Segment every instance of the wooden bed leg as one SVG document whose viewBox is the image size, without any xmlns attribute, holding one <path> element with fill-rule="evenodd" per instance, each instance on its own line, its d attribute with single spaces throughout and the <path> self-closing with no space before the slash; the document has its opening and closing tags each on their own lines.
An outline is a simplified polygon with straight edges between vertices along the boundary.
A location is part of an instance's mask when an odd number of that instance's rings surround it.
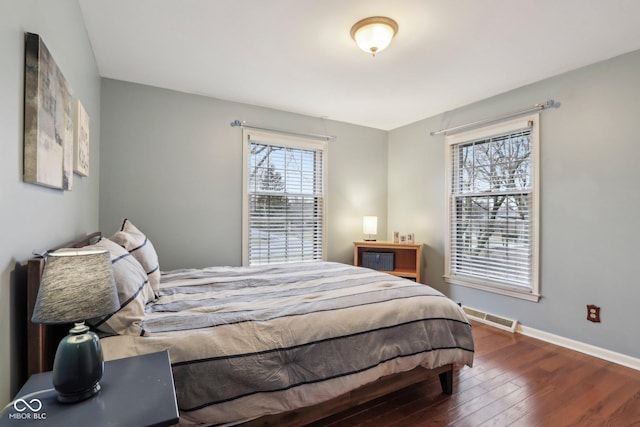
<svg viewBox="0 0 640 427">
<path fill-rule="evenodd" d="M 453 393 L 453 366 L 451 369 L 439 374 L 439 377 L 443 393 L 450 395 Z"/>
</svg>

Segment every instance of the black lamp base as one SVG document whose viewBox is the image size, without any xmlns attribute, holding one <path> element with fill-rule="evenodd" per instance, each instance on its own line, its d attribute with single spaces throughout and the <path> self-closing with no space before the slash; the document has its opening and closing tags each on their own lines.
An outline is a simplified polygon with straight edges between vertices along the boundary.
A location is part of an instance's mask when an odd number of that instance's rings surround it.
<svg viewBox="0 0 640 427">
<path fill-rule="evenodd" d="M 83 323 L 78 323 L 69 331 L 69 335 L 62 339 L 58 346 L 55 356 L 52 377 L 54 387 L 58 392 L 58 401 L 65 403 L 74 403 L 90 398 L 101 390 L 99 382 L 102 377 L 104 364 L 101 346 L 97 335 L 89 330 Z"/>
<path fill-rule="evenodd" d="M 73 403 L 81 401 L 87 399 L 91 397 L 99 392 L 101 388 L 99 383 L 96 384 L 89 390 L 82 392 L 70 394 L 61 392 L 60 391 L 57 397 L 57 400 L 62 403 Z"/>
</svg>

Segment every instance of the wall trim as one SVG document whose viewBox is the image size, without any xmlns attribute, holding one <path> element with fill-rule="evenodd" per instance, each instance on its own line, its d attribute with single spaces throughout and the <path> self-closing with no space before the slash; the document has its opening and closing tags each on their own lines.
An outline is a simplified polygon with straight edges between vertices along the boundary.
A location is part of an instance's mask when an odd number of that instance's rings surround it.
<svg viewBox="0 0 640 427">
<path fill-rule="evenodd" d="M 576 351 L 634 369 L 640 371 L 640 359 L 578 341 L 529 327 L 518 324 L 515 332 L 518 333 Z"/>
</svg>

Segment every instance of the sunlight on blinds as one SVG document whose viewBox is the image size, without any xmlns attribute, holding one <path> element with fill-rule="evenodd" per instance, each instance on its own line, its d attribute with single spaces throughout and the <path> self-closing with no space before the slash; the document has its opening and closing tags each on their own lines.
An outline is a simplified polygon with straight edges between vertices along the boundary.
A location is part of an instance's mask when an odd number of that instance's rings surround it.
<svg viewBox="0 0 640 427">
<path fill-rule="evenodd" d="M 275 143 L 249 141 L 248 203 L 249 239 L 249 265 L 282 262 L 318 260 L 323 259 L 323 245 L 324 225 L 323 150 L 279 145 Z"/>
<path fill-rule="evenodd" d="M 450 250 L 449 273 L 453 275 L 486 280 L 501 284 L 530 289 L 532 285 L 532 214 L 531 210 L 533 186 L 532 178 L 531 127 L 492 137 L 451 145 L 451 183 L 449 204 L 450 220 Z"/>
</svg>

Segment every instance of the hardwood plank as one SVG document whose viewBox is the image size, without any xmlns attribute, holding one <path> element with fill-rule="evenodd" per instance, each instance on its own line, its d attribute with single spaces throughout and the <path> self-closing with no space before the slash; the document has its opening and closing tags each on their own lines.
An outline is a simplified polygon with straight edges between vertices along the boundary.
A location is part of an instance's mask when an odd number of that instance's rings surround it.
<svg viewBox="0 0 640 427">
<path fill-rule="evenodd" d="M 360 427 L 453 426 L 529 426 L 533 425 L 554 426 L 621 426 L 640 425 L 640 372 L 528 337 L 503 331 L 475 323 L 473 331 L 476 348 L 474 368 L 458 368 L 453 372 L 454 391 L 451 396 L 443 395 L 437 377 L 411 386 L 309 425 L 313 427 L 327 426 L 336 427 L 356 426 Z"/>
<path fill-rule="evenodd" d="M 630 404 L 637 410 L 640 406 L 638 400 L 640 397 L 637 387 L 633 380 L 622 382 L 616 390 L 610 393 L 603 399 L 590 405 L 583 414 L 570 425 L 573 426 L 598 425 L 604 425 L 608 420 L 611 425 L 617 425 L 616 418 L 623 418 L 632 419 L 634 415 L 624 415 L 625 407 Z M 640 415 L 636 414 L 634 418 L 640 418 Z"/>
</svg>

